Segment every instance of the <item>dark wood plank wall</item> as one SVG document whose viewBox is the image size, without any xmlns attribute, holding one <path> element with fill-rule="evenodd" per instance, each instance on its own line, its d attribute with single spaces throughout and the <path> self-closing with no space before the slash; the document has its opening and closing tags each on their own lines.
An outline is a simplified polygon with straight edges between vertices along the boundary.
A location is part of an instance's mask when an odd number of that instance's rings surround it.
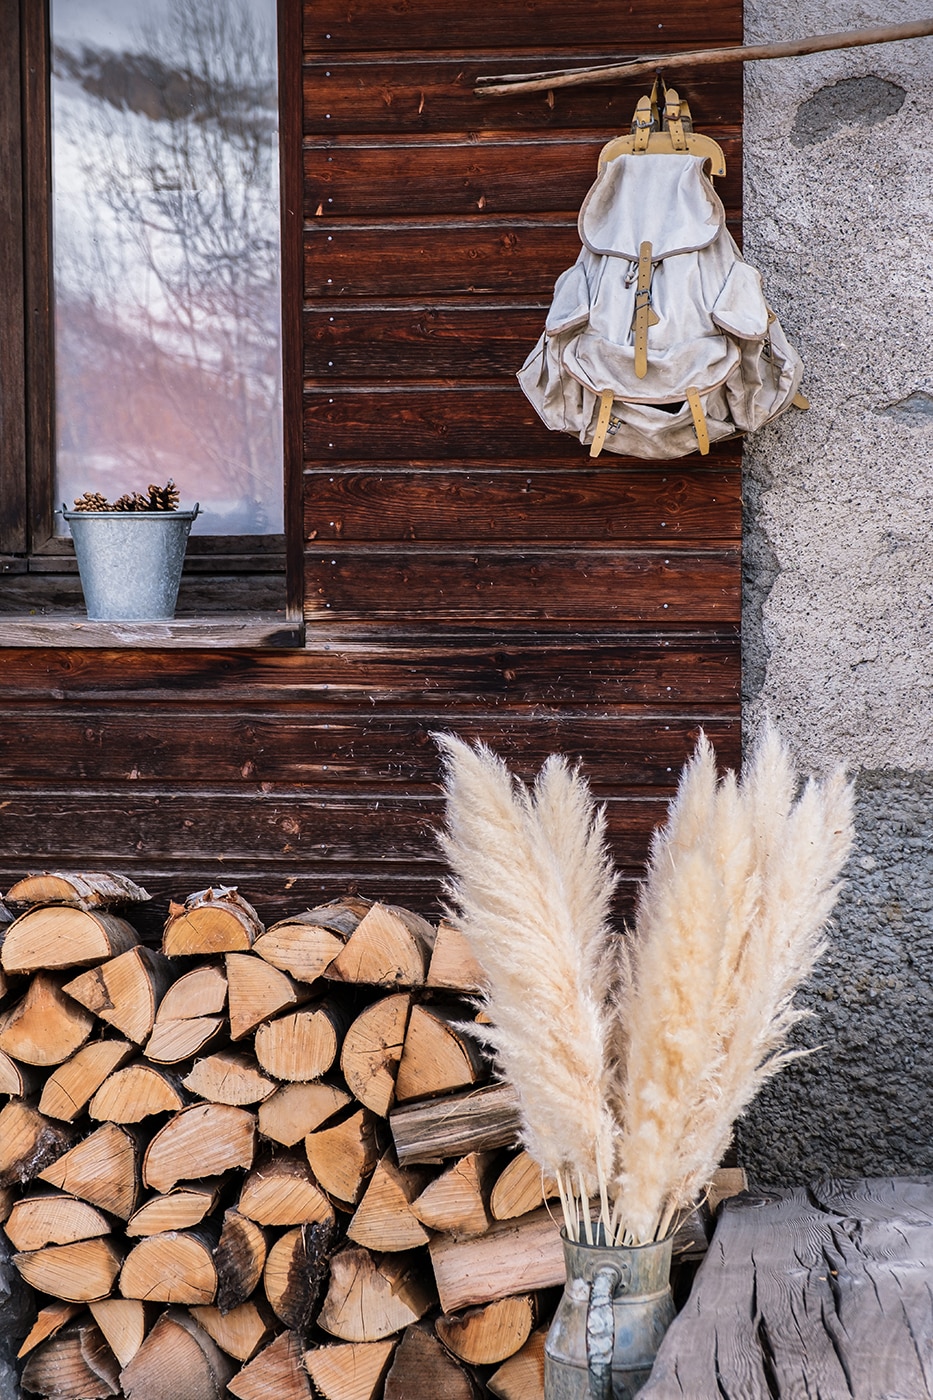
<svg viewBox="0 0 933 1400">
<path fill-rule="evenodd" d="M 573 439 L 546 432 L 524 400 L 513 375 L 538 334 L 555 276 L 577 255 L 575 218 L 604 140 L 626 128 L 642 85 L 570 89 L 553 95 L 478 101 L 470 91 L 476 74 L 610 61 L 627 53 L 741 42 L 741 0 L 685 0 L 678 6 L 559 0 L 306 0 L 304 18 L 303 559 L 308 642 L 304 652 L 11 650 L 0 653 L 1 879 L 48 865 L 116 867 L 165 897 L 215 882 L 235 883 L 269 915 L 348 888 L 436 911 L 438 868 L 430 829 L 440 812 L 432 731 L 441 727 L 488 740 L 527 774 L 554 748 L 579 757 L 607 807 L 616 858 L 634 878 L 682 762 L 704 725 L 727 763 L 738 760 L 740 448 L 726 444 L 707 458 L 649 465 L 609 456 L 594 463 Z M 714 129 L 730 160 L 722 191 L 734 229 L 740 225 L 741 68 L 728 65 L 681 78 L 700 129 Z"/>
</svg>

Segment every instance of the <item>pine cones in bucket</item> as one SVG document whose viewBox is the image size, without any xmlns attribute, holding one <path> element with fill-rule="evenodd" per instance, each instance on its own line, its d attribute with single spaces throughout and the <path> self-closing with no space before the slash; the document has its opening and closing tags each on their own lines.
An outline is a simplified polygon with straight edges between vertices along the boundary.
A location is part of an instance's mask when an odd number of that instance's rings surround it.
<svg viewBox="0 0 933 1400">
<path fill-rule="evenodd" d="M 146 494 L 135 491 L 125 494 L 112 504 L 100 492 L 86 492 L 80 497 L 75 499 L 74 505 L 75 511 L 104 512 L 173 511 L 178 508 L 180 498 L 178 489 L 171 477 L 163 487 L 151 483 Z"/>
</svg>

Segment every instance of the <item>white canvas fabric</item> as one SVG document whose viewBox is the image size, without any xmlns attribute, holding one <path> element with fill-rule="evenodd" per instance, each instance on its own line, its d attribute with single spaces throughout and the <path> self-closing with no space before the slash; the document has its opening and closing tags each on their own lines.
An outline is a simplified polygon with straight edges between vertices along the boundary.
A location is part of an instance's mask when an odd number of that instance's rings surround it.
<svg viewBox="0 0 933 1400">
<path fill-rule="evenodd" d="M 724 207 L 703 169 L 704 157 L 687 154 L 625 154 L 608 163 L 584 200 L 577 223 L 583 247 L 575 264 L 559 277 L 542 335 L 517 376 L 524 391 L 548 428 L 575 434 L 583 444 L 592 443 L 603 392 L 614 393 L 604 450 L 644 458 L 672 458 L 699 450 L 694 417 L 685 396 L 688 387 L 697 389 L 710 441 L 753 431 L 789 407 L 801 383 L 802 363 L 766 304 L 759 273 L 744 261 L 726 227 Z M 635 299 L 639 250 L 645 241 L 651 242 L 650 306 L 659 319 L 647 334 L 647 373 L 640 379 L 635 373 Z"/>
</svg>

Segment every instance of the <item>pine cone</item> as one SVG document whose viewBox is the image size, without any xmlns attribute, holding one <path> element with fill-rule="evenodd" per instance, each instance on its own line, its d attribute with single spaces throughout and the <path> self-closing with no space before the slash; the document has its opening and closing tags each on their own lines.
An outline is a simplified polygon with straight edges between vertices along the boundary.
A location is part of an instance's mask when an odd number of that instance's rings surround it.
<svg viewBox="0 0 933 1400">
<path fill-rule="evenodd" d="M 114 510 L 105 496 L 98 492 L 86 492 L 80 497 L 74 500 L 74 510 L 81 512 L 108 512 Z"/>
<path fill-rule="evenodd" d="M 115 503 L 113 509 L 117 511 L 125 512 L 146 511 L 151 509 L 149 498 L 138 492 L 132 492 L 121 496 Z"/>
<path fill-rule="evenodd" d="M 179 492 L 171 477 L 165 485 L 161 487 L 150 483 L 148 490 L 148 509 L 162 511 L 172 511 L 178 508 L 180 496 Z"/>
</svg>

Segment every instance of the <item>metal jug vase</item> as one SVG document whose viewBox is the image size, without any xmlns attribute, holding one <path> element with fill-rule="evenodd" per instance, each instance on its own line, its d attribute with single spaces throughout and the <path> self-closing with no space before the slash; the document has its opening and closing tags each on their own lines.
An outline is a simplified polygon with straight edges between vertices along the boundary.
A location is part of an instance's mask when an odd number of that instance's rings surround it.
<svg viewBox="0 0 933 1400">
<path fill-rule="evenodd" d="M 545 1343 L 545 1400 L 632 1400 L 647 1380 L 660 1343 L 675 1314 L 670 1285 L 672 1238 L 635 1248 L 572 1242 L 562 1233 L 566 1267 L 566 1286 Z"/>
</svg>

